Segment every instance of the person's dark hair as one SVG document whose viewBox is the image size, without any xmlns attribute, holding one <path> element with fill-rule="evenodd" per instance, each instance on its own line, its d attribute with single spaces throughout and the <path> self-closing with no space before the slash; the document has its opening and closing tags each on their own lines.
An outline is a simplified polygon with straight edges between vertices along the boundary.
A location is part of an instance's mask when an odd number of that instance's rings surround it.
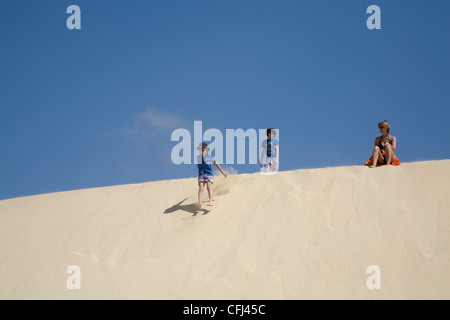
<svg viewBox="0 0 450 320">
<path fill-rule="evenodd" d="M 269 128 L 266 130 L 266 134 L 269 138 L 269 135 L 272 131 L 275 137 L 276 136 L 276 132 L 275 128 Z"/>
</svg>

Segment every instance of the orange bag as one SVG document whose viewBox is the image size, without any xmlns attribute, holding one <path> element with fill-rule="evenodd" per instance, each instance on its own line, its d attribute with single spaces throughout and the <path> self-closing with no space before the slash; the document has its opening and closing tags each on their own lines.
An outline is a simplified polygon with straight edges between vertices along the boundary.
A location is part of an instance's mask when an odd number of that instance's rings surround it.
<svg viewBox="0 0 450 320">
<path fill-rule="evenodd" d="M 391 165 L 396 166 L 400 165 L 401 163 L 398 159 L 396 155 L 394 154 L 391 160 Z M 368 161 L 363 165 L 367 166 L 371 166 L 373 163 L 373 156 L 371 156 Z M 384 150 L 382 153 L 383 157 L 384 157 L 386 153 Z M 386 164 L 381 164 L 384 165 Z"/>
</svg>

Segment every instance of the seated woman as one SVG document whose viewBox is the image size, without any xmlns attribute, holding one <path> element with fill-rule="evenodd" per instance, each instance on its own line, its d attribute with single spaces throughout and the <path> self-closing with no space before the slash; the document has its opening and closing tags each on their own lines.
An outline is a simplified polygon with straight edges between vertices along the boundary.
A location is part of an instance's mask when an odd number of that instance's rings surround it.
<svg viewBox="0 0 450 320">
<path fill-rule="evenodd" d="M 381 136 L 376 138 L 374 145 L 373 153 L 371 157 L 365 164 L 371 168 L 381 165 L 390 164 L 396 166 L 402 164 L 398 159 L 394 153 L 396 149 L 396 144 L 397 142 L 395 137 L 390 135 L 390 123 L 386 120 L 384 120 L 378 123 L 379 131 L 380 129 Z"/>
</svg>

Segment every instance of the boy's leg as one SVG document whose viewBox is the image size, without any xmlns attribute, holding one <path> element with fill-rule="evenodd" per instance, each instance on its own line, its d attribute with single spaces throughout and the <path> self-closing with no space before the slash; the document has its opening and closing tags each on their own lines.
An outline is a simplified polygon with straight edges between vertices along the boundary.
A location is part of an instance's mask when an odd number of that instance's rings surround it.
<svg viewBox="0 0 450 320">
<path fill-rule="evenodd" d="M 211 182 L 207 182 L 207 186 L 209 197 L 209 201 L 208 206 L 213 206 L 213 197 L 212 184 Z"/>
<path fill-rule="evenodd" d="M 267 158 L 264 165 L 265 171 L 265 173 L 268 173 L 270 170 L 270 158 Z"/>
<path fill-rule="evenodd" d="M 204 188 L 205 182 L 201 181 L 203 182 L 199 182 L 198 200 L 198 207 L 201 208 L 202 196 L 202 195 Z"/>
<path fill-rule="evenodd" d="M 273 160 L 272 168 L 272 172 L 277 172 L 277 167 L 278 163 L 276 159 Z"/>
<path fill-rule="evenodd" d="M 277 168 L 276 162 L 275 158 L 268 158 L 266 163 L 267 167 L 266 170 L 267 174 L 269 172 L 275 172 Z"/>
<path fill-rule="evenodd" d="M 276 157 L 274 160 L 274 165 L 273 172 L 276 172 L 278 169 L 278 160 Z"/>
</svg>

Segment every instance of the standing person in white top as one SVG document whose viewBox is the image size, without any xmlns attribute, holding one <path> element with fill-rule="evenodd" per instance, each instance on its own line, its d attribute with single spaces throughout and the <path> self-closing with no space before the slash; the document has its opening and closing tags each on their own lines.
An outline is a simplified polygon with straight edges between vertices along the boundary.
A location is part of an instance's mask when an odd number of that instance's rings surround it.
<svg viewBox="0 0 450 320">
<path fill-rule="evenodd" d="M 262 150 L 261 155 L 260 168 L 264 167 L 265 173 L 272 172 L 276 172 L 279 161 L 279 140 L 275 139 L 276 133 L 275 128 L 269 128 L 266 132 L 268 139 L 264 140 L 262 144 Z"/>
</svg>

